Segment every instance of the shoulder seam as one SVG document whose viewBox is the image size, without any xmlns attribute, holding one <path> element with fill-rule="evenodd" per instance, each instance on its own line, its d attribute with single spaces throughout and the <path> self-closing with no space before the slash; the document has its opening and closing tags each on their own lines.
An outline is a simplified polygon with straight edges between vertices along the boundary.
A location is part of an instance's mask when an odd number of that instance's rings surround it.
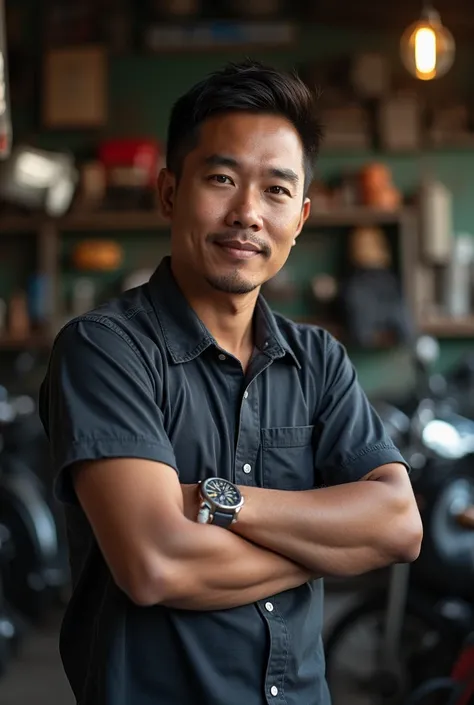
<svg viewBox="0 0 474 705">
<path fill-rule="evenodd" d="M 124 340 L 139 359 L 143 365 L 148 375 L 155 394 L 156 394 L 156 387 L 154 379 L 149 370 L 145 360 L 139 349 L 125 331 L 112 320 L 106 316 L 94 314 L 85 314 L 70 321 L 60 330 L 56 339 L 57 340 L 60 334 L 68 328 L 85 321 L 91 322 L 108 329 L 113 332 Z"/>
</svg>

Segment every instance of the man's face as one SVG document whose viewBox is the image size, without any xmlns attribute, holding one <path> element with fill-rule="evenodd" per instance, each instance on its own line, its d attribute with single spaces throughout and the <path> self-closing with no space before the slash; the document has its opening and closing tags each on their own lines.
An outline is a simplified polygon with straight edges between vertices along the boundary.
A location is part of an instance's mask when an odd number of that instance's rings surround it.
<svg viewBox="0 0 474 705">
<path fill-rule="evenodd" d="M 174 175 L 164 170 L 160 175 L 159 186 L 163 211 L 172 221 L 172 260 L 191 276 L 202 278 L 216 290 L 233 294 L 244 294 L 254 290 L 276 274 L 286 261 L 294 241 L 309 214 L 310 201 L 303 198 L 304 188 L 303 149 L 298 133 L 290 123 L 280 116 L 234 112 L 209 118 L 200 128 L 198 144 L 185 158 L 178 186 Z"/>
</svg>

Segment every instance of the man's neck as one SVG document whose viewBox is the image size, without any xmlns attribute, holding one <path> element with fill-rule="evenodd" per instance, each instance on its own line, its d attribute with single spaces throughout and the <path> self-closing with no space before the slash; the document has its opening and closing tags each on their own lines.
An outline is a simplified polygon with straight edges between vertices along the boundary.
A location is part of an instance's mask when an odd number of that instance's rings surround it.
<svg viewBox="0 0 474 705">
<path fill-rule="evenodd" d="M 217 342 L 219 346 L 240 360 L 245 368 L 252 354 L 254 345 L 253 330 L 253 316 L 259 292 L 258 288 L 246 295 L 234 295 L 217 291 L 209 285 L 197 284 L 192 278 L 181 274 L 178 267 L 177 271 L 173 268 L 173 274 L 180 288 L 189 304 Z"/>
</svg>

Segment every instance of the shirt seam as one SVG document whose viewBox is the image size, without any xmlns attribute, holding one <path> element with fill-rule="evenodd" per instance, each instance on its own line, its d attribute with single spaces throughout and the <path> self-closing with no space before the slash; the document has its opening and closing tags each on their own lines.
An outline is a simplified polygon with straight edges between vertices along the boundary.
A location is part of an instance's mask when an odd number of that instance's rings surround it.
<svg viewBox="0 0 474 705">
<path fill-rule="evenodd" d="M 260 312 L 264 319 L 268 329 L 270 330 L 275 341 L 280 350 L 285 354 L 289 354 L 296 366 L 300 368 L 302 367 L 292 347 L 283 335 L 281 330 L 270 308 L 262 303 L 262 299 L 258 297 L 257 304 Z M 267 354 L 268 350 L 262 351 Z"/>
<path fill-rule="evenodd" d="M 86 314 L 78 318 L 72 320 L 65 325 L 62 330 L 64 331 L 65 329 L 83 321 L 88 321 L 108 329 L 124 340 L 137 357 L 145 369 L 153 388 L 155 397 L 156 395 L 156 386 L 155 381 L 142 354 L 139 349 L 125 331 L 113 321 L 109 318 L 105 316 L 100 316 L 92 314 Z"/>
<path fill-rule="evenodd" d="M 354 462 L 374 452 L 385 450 L 391 450 L 399 453 L 399 451 L 393 444 L 384 442 L 380 442 L 364 448 L 354 455 L 353 455 L 341 464 L 342 469 L 347 467 Z"/>
<path fill-rule="evenodd" d="M 277 604 L 276 609 L 276 613 L 279 620 L 281 624 L 287 640 L 285 649 L 284 664 L 282 671 L 281 684 L 281 694 L 283 699 L 286 704 L 287 702 L 285 691 L 285 680 L 287 671 L 288 663 L 288 659 L 290 648 L 290 635 L 283 615 L 281 615 Z"/>
<path fill-rule="evenodd" d="M 321 385 L 321 389 L 324 393 L 319 394 L 314 415 L 315 424 L 320 413 L 321 405 L 326 393 L 328 375 L 327 372 L 327 368 L 329 357 L 336 343 L 335 339 L 329 334 L 325 337 L 328 342 L 326 346 L 324 351 L 323 364 L 323 377 Z"/>
<path fill-rule="evenodd" d="M 126 320 L 130 320 L 140 313 L 150 314 L 154 312 L 152 305 L 146 308 L 142 306 L 135 306 L 128 310 L 122 314 L 118 314 L 119 318 L 123 318 Z"/>
<path fill-rule="evenodd" d="M 87 435 L 83 436 L 80 436 L 70 442 L 73 445 L 77 445 L 82 443 L 92 441 L 90 442 L 118 441 L 122 442 L 125 441 L 129 441 L 145 443 L 148 445 L 159 447 L 166 447 L 165 444 L 149 439 L 145 437 L 133 436 L 94 436 Z"/>
</svg>

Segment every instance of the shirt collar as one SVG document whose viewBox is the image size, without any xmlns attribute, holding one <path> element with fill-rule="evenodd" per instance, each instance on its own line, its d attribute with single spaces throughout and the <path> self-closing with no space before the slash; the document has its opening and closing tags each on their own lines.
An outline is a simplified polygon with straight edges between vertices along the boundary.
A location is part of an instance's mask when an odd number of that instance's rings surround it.
<svg viewBox="0 0 474 705">
<path fill-rule="evenodd" d="M 174 278 L 171 268 L 171 256 L 164 257 L 150 279 L 149 288 L 152 302 L 162 329 L 166 345 L 171 357 L 175 363 L 187 362 L 198 356 L 210 345 L 218 346 L 217 342 L 189 304 Z M 299 368 L 300 364 L 291 347 L 282 334 L 271 310 L 261 294 L 259 295 L 255 310 L 255 341 L 257 348 L 273 359 L 289 356 Z"/>
</svg>

